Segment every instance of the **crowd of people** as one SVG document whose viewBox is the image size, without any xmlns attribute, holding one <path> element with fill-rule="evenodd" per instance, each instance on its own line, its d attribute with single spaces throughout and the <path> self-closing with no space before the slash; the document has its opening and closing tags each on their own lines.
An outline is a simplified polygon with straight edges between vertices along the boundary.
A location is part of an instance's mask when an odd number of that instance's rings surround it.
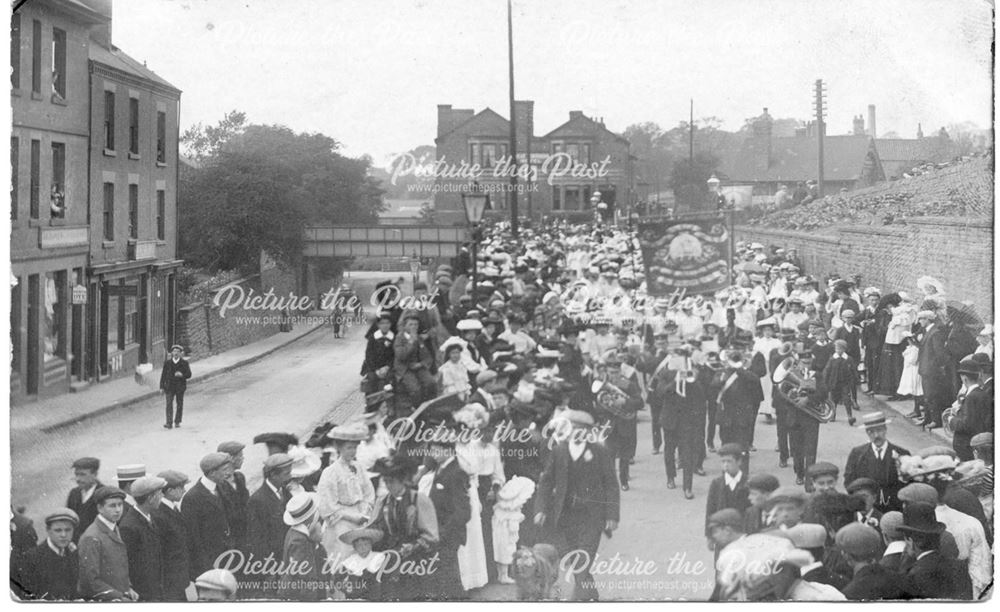
<svg viewBox="0 0 1000 612">
<path fill-rule="evenodd" d="M 86 457 L 73 464 L 78 485 L 64 507 L 46 518 L 46 539 L 39 545 L 29 525 L 13 526 L 12 582 L 21 598 L 168 601 L 201 598 L 321 600 L 336 598 L 377 600 L 462 599 L 490 583 L 515 584 L 520 597 L 598 599 L 590 567 L 602 539 L 616 531 L 637 451 L 638 413 L 649 409 L 653 451 L 664 460 L 665 494 L 694 501 L 694 476 L 705 476 L 705 460 L 715 452 L 723 468 L 706 496 L 705 535 L 717 558 L 714 600 L 973 599 L 987 594 L 992 576 L 993 383 L 992 327 L 946 300 L 940 281 L 920 278 L 921 296 L 863 286 L 858 277 L 818 279 L 807 274 L 794 251 L 737 242 L 731 286 L 711 295 L 646 296 L 641 244 L 634 233 L 623 228 L 556 223 L 511 233 L 506 223 L 486 228 L 475 261 L 468 249 L 415 286 L 413 298 L 374 315 L 360 372 L 366 408 L 352 421 L 320 425 L 306 440 L 277 431 L 253 439 L 268 446 L 262 484 L 251 496 L 242 471 L 244 442 L 223 442 L 202 460 L 195 484 L 177 470 L 147 476 L 144 465 L 119 466 L 116 487 L 98 482 L 99 459 Z M 911 452 L 887 440 L 889 420 L 883 412 L 858 412 L 858 391 L 913 400 L 914 423 L 954 430 L 954 443 Z M 850 426 L 858 422 L 869 438 L 838 465 L 819 459 L 821 426 L 836 419 L 841 405 Z M 792 466 L 795 487 L 750 462 L 760 423 L 777 427 L 780 468 Z M 552 567 L 569 551 L 585 551 L 587 562 L 574 571 L 572 593 L 556 593 Z M 379 290 L 404 291 L 386 282 Z"/>
</svg>

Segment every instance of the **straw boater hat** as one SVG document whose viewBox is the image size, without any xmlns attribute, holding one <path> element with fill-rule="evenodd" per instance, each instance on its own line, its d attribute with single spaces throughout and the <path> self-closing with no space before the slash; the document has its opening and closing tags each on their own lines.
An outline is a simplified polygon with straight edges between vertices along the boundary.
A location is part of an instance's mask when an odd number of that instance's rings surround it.
<svg viewBox="0 0 1000 612">
<path fill-rule="evenodd" d="M 318 505 L 314 498 L 313 494 L 308 492 L 304 492 L 295 495 L 286 503 L 286 510 L 283 515 L 283 521 L 287 526 L 292 526 L 304 523 L 308 521 L 316 515 L 318 511 Z"/>
<path fill-rule="evenodd" d="M 882 411 L 878 411 L 861 416 L 862 424 L 857 428 L 868 429 L 885 426 L 893 421 L 891 419 L 887 419 Z"/>
</svg>

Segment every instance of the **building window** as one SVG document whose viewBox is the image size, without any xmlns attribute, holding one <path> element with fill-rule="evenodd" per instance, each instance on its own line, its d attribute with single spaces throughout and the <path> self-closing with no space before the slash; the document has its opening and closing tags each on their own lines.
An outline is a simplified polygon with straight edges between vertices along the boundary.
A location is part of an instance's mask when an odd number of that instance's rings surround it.
<svg viewBox="0 0 1000 612">
<path fill-rule="evenodd" d="M 11 298 L 10 331 L 11 335 L 12 355 L 11 367 L 14 374 L 20 372 L 21 360 L 21 311 L 22 307 L 21 302 L 22 297 L 21 284 L 23 277 L 18 277 L 11 290 Z"/>
<path fill-rule="evenodd" d="M 474 165 L 481 163 L 481 158 L 480 153 L 481 151 L 479 143 L 470 143 L 470 164 Z"/>
<path fill-rule="evenodd" d="M 45 274 L 45 282 L 43 300 L 44 308 L 42 314 L 42 336 L 44 361 L 49 361 L 56 358 L 65 358 L 66 352 L 66 315 L 65 311 L 66 297 L 66 271 Z"/>
<path fill-rule="evenodd" d="M 52 153 L 52 183 L 50 189 L 50 212 L 51 218 L 57 219 L 61 219 L 65 217 L 66 204 L 65 191 L 65 143 L 52 143 L 51 147 Z"/>
<path fill-rule="evenodd" d="M 165 283 L 166 277 L 153 277 L 152 282 L 151 308 L 152 326 L 152 337 L 153 343 L 166 337 L 165 313 L 166 291 Z"/>
<path fill-rule="evenodd" d="M 115 114 L 115 93 L 111 91 L 105 91 L 104 96 L 104 122 L 105 148 L 111 151 L 115 151 L 115 128 L 114 124 Z"/>
<path fill-rule="evenodd" d="M 554 186 L 552 189 L 552 210 L 561 210 L 562 205 L 561 198 L 561 190 L 560 186 Z"/>
<path fill-rule="evenodd" d="M 553 142 L 552 145 L 552 153 L 555 154 L 562 153 L 564 150 L 564 146 L 562 142 Z"/>
<path fill-rule="evenodd" d="M 11 136 L 11 219 L 16 220 L 18 216 L 19 166 L 19 139 Z"/>
<path fill-rule="evenodd" d="M 114 183 L 104 183 L 104 203 L 103 212 L 104 234 L 104 240 L 109 241 L 114 241 Z"/>
<path fill-rule="evenodd" d="M 157 115 L 157 156 L 156 161 L 160 163 L 166 163 L 166 113 L 158 110 Z"/>
<path fill-rule="evenodd" d="M 40 151 L 41 141 L 32 139 L 31 144 L 30 175 L 30 219 L 39 219 L 40 197 Z"/>
<path fill-rule="evenodd" d="M 11 70 L 11 86 L 16 89 L 20 87 L 20 52 L 21 44 L 20 33 L 21 23 L 19 14 L 13 14 L 11 20 L 11 44 L 10 48 Z"/>
<path fill-rule="evenodd" d="M 123 349 L 124 345 L 120 341 L 123 337 L 121 327 L 122 319 L 121 314 L 122 302 L 123 298 L 116 296 L 109 296 L 106 289 L 105 296 L 108 307 L 107 328 L 106 326 L 107 340 L 107 352 L 110 353 Z M 112 285 L 106 283 L 104 287 L 108 288 Z"/>
<path fill-rule="evenodd" d="M 565 210 L 583 210 L 580 198 L 581 193 L 578 187 L 565 187 Z"/>
<path fill-rule="evenodd" d="M 157 190 L 157 217 L 156 224 L 157 240 L 165 240 L 165 190 Z"/>
<path fill-rule="evenodd" d="M 581 144 L 581 150 L 582 156 L 580 160 L 582 163 L 591 164 L 591 146 L 589 143 Z"/>
<path fill-rule="evenodd" d="M 42 49 L 42 26 L 41 22 L 37 20 L 33 20 L 32 57 L 32 92 L 41 95 L 41 75 L 42 65 L 41 61 Z"/>
<path fill-rule="evenodd" d="M 136 334 L 139 329 L 138 298 L 132 295 L 123 298 L 124 310 L 123 322 L 124 326 L 124 342 L 122 348 L 128 345 L 137 343 L 137 339 Z M 135 286 L 129 286 L 135 289 L 139 288 Z"/>
<path fill-rule="evenodd" d="M 496 146 L 492 144 L 482 144 L 482 165 L 487 168 L 492 168 L 494 165 L 496 157 Z"/>
<path fill-rule="evenodd" d="M 58 28 L 53 28 L 52 55 L 52 83 L 53 93 L 61 99 L 65 99 L 66 95 L 66 32 Z"/>
<path fill-rule="evenodd" d="M 579 145 L 574 143 L 566 144 L 566 152 L 575 163 L 579 158 Z"/>
<path fill-rule="evenodd" d="M 137 240 L 139 231 L 138 219 L 139 215 L 138 190 L 138 184 L 129 184 L 129 237 Z"/>
<path fill-rule="evenodd" d="M 129 152 L 138 156 L 139 150 L 139 100 L 136 98 L 129 98 Z"/>
</svg>

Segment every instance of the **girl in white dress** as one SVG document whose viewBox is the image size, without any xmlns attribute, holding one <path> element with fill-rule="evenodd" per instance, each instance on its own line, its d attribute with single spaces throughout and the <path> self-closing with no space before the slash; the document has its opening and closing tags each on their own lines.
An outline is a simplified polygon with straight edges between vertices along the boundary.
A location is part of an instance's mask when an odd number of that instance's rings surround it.
<svg viewBox="0 0 1000 612">
<path fill-rule="evenodd" d="M 919 349 L 915 338 L 908 334 L 904 341 L 906 345 L 903 351 L 903 370 L 897 391 L 897 395 L 903 396 L 912 395 L 914 399 L 914 413 L 919 413 L 923 398 L 922 383 L 918 368 Z"/>
</svg>

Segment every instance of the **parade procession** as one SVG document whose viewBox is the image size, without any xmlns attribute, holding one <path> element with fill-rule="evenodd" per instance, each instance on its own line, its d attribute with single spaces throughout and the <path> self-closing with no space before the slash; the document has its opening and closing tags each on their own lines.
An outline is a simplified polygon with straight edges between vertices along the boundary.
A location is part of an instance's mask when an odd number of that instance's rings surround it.
<svg viewBox="0 0 1000 612">
<path fill-rule="evenodd" d="M 703 602 L 988 602 L 994 595 L 995 312 L 993 91 L 994 15 L 989 3 L 754 0 L 701 6 L 679 0 L 414 2 L 227 0 L 17 0 L 11 4 L 11 192 L 9 280 L 9 588 L 12 602 L 293 604 L 299 602 Z"/>
</svg>

